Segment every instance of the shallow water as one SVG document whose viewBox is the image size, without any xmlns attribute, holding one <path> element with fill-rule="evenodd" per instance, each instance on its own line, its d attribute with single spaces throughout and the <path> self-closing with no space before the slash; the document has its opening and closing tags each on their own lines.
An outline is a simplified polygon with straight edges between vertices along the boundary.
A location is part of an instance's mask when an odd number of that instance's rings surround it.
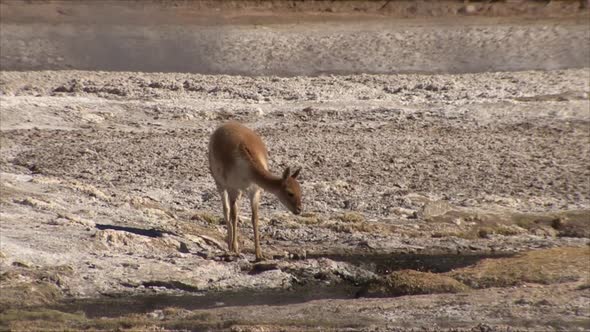
<svg viewBox="0 0 590 332">
<path fill-rule="evenodd" d="M 254 290 L 195 292 L 181 294 L 125 295 L 108 297 L 97 299 L 81 299 L 64 302 L 52 308 L 67 312 L 84 312 L 87 317 L 112 317 L 135 313 L 144 313 L 169 307 L 183 308 L 188 310 L 205 309 L 220 307 L 256 305 L 287 305 L 323 299 L 351 299 L 358 298 L 363 285 L 354 285 L 344 282 L 333 284 L 318 285 L 316 281 L 301 285 L 285 290 Z M 510 256 L 504 253 L 494 253 L 496 254 L 441 255 L 395 254 L 325 255 L 321 256 L 336 261 L 345 261 L 380 274 L 386 274 L 396 270 L 410 269 L 438 273 L 448 272 L 453 269 L 472 265 L 485 258 L 497 258 Z"/>
<path fill-rule="evenodd" d="M 486 258 L 499 258 L 512 256 L 511 253 L 500 253 L 472 254 L 435 254 L 431 255 L 423 254 L 366 254 L 338 255 L 319 255 L 315 257 L 311 255 L 307 257 L 312 258 L 318 258 L 322 257 L 331 259 L 335 261 L 342 261 L 350 263 L 379 274 L 387 274 L 396 271 L 410 269 L 424 272 L 441 273 L 448 272 L 454 269 L 460 268 L 475 264 L 479 261 Z"/>
<path fill-rule="evenodd" d="M 154 295 L 127 296 L 110 298 L 76 300 L 65 302 L 51 308 L 66 312 L 76 312 L 83 311 L 88 318 L 101 317 L 112 317 L 135 313 L 145 313 L 169 307 L 183 308 L 188 310 L 207 309 L 219 307 L 257 305 L 286 305 L 322 299 L 346 299 L 355 298 L 360 287 L 339 284 L 332 286 L 315 286 L 309 287 L 299 286 L 293 289 L 287 290 L 248 290 L 217 292 L 196 293 L 181 295 L 160 294 Z"/>
</svg>

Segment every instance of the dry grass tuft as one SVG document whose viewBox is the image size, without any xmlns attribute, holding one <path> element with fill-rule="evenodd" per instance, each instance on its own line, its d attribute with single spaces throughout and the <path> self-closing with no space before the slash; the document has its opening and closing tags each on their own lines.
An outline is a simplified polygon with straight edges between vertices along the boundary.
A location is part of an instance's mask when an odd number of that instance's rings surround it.
<svg viewBox="0 0 590 332">
<path fill-rule="evenodd" d="M 413 270 L 402 270 L 391 273 L 369 286 L 367 291 L 367 295 L 372 296 L 396 296 L 426 294 L 449 293 L 467 292 L 470 288 L 462 283 L 448 276 L 426 272 L 421 272 Z"/>
<path fill-rule="evenodd" d="M 213 214 L 206 212 L 197 212 L 190 217 L 190 220 L 196 221 L 200 221 L 207 224 L 214 225 L 219 225 L 224 223 L 224 221 L 222 217 L 213 215 Z"/>
<path fill-rule="evenodd" d="M 317 225 L 322 223 L 326 221 L 320 216 L 314 213 L 307 212 L 296 218 L 297 223 L 301 224 L 310 225 Z"/>
<path fill-rule="evenodd" d="M 488 238 L 493 235 L 512 236 L 529 233 L 542 236 L 557 237 L 575 237 L 590 238 L 590 210 L 563 211 L 550 213 L 513 213 L 509 212 L 501 213 L 484 213 L 462 209 L 457 209 L 429 219 L 430 223 L 439 223 L 452 224 L 454 220 L 459 220 L 467 223 L 457 229 L 433 234 L 433 237 L 455 236 L 468 239 L 484 238 Z"/>
<path fill-rule="evenodd" d="M 380 232 L 381 228 L 378 224 L 366 222 L 362 222 L 358 223 L 348 224 L 340 223 L 328 224 L 327 227 L 329 229 L 336 232 L 346 233 L 361 232 L 369 233 Z"/>
<path fill-rule="evenodd" d="M 365 221 L 365 217 L 361 214 L 357 212 L 348 212 L 338 216 L 339 220 L 343 222 L 350 223 L 360 223 Z"/>
<path fill-rule="evenodd" d="M 65 283 L 65 279 L 71 277 L 73 273 L 73 269 L 69 266 L 65 265 L 45 268 L 25 267 L 17 267 L 5 272 L 0 275 L 0 310 L 17 307 L 25 306 L 50 304 L 54 303 L 62 298 L 63 294 L 59 286 Z"/>
<path fill-rule="evenodd" d="M 575 281 L 588 277 L 588 270 L 590 259 L 590 248 L 555 248 L 525 252 L 515 257 L 492 259 L 485 259 L 473 266 L 460 269 L 447 273 L 447 275 L 456 279 L 473 288 L 505 287 L 516 286 L 526 283 L 533 283 L 546 284 Z"/>
<path fill-rule="evenodd" d="M 37 281 L 33 282 L 21 282 L 0 287 L 0 292 L 3 296 L 0 296 L 0 310 L 16 307 L 34 305 L 52 304 L 62 298 L 62 292 L 52 283 L 41 281 Z"/>
</svg>

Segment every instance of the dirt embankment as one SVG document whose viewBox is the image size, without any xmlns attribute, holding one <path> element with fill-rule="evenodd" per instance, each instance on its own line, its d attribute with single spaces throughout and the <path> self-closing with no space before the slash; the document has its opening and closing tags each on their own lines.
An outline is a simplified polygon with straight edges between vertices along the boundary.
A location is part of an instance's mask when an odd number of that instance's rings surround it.
<svg viewBox="0 0 590 332">
<path fill-rule="evenodd" d="M 273 75 L 289 76 L 296 75 L 423 72 L 428 73 L 458 73 L 542 69 L 577 68 L 590 66 L 590 50 L 587 27 L 590 12 L 581 1 L 472 2 L 453 1 L 208 1 L 151 2 L 137 1 L 54 1 L 40 2 L 2 1 L 0 5 L 0 65 L 5 70 L 79 69 L 88 70 L 163 72 L 184 72 L 216 74 Z"/>
<path fill-rule="evenodd" d="M 26 23 L 37 22 L 69 23 L 78 22 L 94 23 L 99 22 L 120 22 L 127 18 L 129 24 L 142 24 L 173 23 L 192 24 L 204 22 L 216 23 L 253 22 L 263 18 L 268 22 L 280 22 L 300 20 L 315 21 L 366 17 L 411 18 L 472 17 L 509 17 L 545 19 L 550 18 L 578 17 L 585 14 L 589 6 L 586 0 L 539 1 L 532 0 L 512 1 L 474 1 L 454 0 L 432 1 L 397 0 L 366 1 L 352 0 L 283 0 L 279 1 L 257 0 L 196 0 L 192 1 L 174 0 L 167 1 L 153 0 L 130 0 L 126 1 L 104 0 L 99 4 L 92 0 L 79 0 L 75 1 L 55 0 L 28 1 L 23 0 L 0 0 L 3 10 L 0 17 L 5 21 Z"/>
</svg>

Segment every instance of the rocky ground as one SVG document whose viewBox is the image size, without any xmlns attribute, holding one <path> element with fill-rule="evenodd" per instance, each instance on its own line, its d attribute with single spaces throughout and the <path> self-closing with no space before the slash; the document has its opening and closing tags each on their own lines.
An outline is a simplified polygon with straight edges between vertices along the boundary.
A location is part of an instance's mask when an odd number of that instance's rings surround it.
<svg viewBox="0 0 590 332">
<path fill-rule="evenodd" d="M 15 330 L 46 329 L 218 330 L 249 331 L 299 330 L 425 331 L 517 331 L 590 330 L 589 243 L 590 174 L 589 135 L 589 69 L 444 75 L 361 75 L 280 78 L 122 72 L 0 72 L 0 269 L 0 328 Z M 241 121 L 260 133 L 270 150 L 270 168 L 277 174 L 288 166 L 303 167 L 304 215 L 292 216 L 271 195 L 264 195 L 261 214 L 262 247 L 268 261 L 254 264 L 252 234 L 247 203 L 242 205 L 240 228 L 243 256 L 227 256 L 220 200 L 208 171 L 206 152 L 209 135 L 215 127 L 230 119 Z"/>
</svg>

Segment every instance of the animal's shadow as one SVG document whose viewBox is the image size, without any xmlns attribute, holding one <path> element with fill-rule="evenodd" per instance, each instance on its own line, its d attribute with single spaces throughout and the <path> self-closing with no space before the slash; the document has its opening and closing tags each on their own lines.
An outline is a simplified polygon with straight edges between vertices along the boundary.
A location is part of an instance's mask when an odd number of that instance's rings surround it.
<svg viewBox="0 0 590 332">
<path fill-rule="evenodd" d="M 161 237 L 165 234 L 176 235 L 175 233 L 167 231 L 155 229 L 153 228 L 149 229 L 145 229 L 133 227 L 102 224 L 96 224 L 95 227 L 100 230 L 110 230 L 123 231 L 131 233 L 138 235 L 145 236 L 153 238 L 157 238 Z"/>
</svg>

